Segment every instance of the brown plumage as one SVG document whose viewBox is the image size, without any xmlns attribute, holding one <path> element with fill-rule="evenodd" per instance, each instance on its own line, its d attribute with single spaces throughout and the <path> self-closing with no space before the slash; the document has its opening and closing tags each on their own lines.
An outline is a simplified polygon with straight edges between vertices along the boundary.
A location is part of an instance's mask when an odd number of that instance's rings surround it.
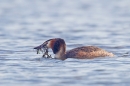
<svg viewBox="0 0 130 86">
<path fill-rule="evenodd" d="M 88 58 L 86 59 L 90 59 L 98 57 L 112 56 L 113 56 L 113 54 L 106 51 L 100 48 L 93 46 L 82 46 L 84 47 L 79 47 L 71 50 L 67 52 L 66 51 L 65 57 L 72 58 L 84 59 Z"/>
<path fill-rule="evenodd" d="M 111 57 L 115 55 L 111 53 L 106 51 L 103 49 L 93 46 L 84 46 L 76 48 L 73 49 L 66 52 L 66 45 L 64 40 L 60 38 L 53 38 L 55 39 L 51 39 L 46 41 L 41 45 L 44 46 L 45 46 L 52 49 L 54 54 L 55 54 L 55 58 L 59 59 L 64 60 L 68 58 L 72 58 L 83 59 L 90 59 L 100 57 L 104 57 L 108 56 Z M 38 49 L 41 48 L 40 46 Z M 38 47 L 34 48 L 37 49 L 37 48 Z"/>
</svg>

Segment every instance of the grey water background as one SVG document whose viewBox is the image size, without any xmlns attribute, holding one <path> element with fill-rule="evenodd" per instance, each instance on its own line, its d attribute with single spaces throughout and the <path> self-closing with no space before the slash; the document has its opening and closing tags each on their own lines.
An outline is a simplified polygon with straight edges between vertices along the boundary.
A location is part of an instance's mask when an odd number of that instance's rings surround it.
<svg viewBox="0 0 130 86">
<path fill-rule="evenodd" d="M 0 0 L 0 86 L 128 86 L 130 83 L 130 0 Z M 74 59 L 68 59 L 64 61 L 57 60 L 53 59 L 49 59 L 41 58 L 42 54 L 37 55 L 35 50 L 32 48 L 51 38 L 63 38 L 66 42 L 67 46 L 67 50 L 77 47 L 91 45 L 100 47 L 115 54 L 115 57 L 111 58 L 107 57 L 106 58 L 88 59 L 84 60 Z M 51 55 L 52 53 L 51 49 L 50 51 Z"/>
</svg>

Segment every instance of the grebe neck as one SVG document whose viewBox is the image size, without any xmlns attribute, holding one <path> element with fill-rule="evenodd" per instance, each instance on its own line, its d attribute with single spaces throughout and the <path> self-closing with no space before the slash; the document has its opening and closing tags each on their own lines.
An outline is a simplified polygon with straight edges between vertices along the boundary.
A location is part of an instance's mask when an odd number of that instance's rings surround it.
<svg viewBox="0 0 130 86">
<path fill-rule="evenodd" d="M 58 59 L 65 60 L 66 58 L 66 52 L 64 48 L 62 46 L 59 51 L 55 54 L 55 58 Z"/>
</svg>

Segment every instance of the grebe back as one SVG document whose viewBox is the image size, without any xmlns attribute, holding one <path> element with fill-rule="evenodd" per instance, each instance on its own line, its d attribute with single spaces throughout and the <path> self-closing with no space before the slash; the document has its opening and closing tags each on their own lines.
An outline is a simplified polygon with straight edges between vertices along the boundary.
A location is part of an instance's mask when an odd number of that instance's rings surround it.
<svg viewBox="0 0 130 86">
<path fill-rule="evenodd" d="M 51 48 L 54 54 L 55 54 L 55 58 L 59 59 L 64 60 L 68 58 L 72 58 L 83 59 L 90 59 L 100 57 L 104 57 L 108 56 L 111 57 L 115 55 L 111 53 L 106 51 L 106 50 L 100 48 L 95 46 L 84 46 L 76 48 L 73 49 L 66 52 L 66 45 L 64 40 L 60 38 L 53 38 L 55 39 L 50 39 L 46 41 L 41 45 L 37 47 L 33 48 L 35 49 L 42 48 L 44 46 L 48 47 L 46 48 Z"/>
</svg>

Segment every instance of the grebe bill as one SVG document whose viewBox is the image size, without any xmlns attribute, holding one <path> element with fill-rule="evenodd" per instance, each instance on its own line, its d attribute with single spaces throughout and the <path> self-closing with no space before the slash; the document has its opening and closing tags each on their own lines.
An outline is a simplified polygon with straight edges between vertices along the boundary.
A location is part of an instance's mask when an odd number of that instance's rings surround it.
<svg viewBox="0 0 130 86">
<path fill-rule="evenodd" d="M 64 40 L 60 38 L 53 38 L 55 39 L 50 39 L 46 41 L 41 45 L 37 47 L 33 48 L 36 49 L 40 48 L 44 46 L 45 46 L 52 49 L 53 53 L 55 54 L 55 58 L 59 59 L 64 60 L 68 58 L 72 58 L 83 59 L 91 59 L 99 57 L 107 57 L 105 56 L 113 57 L 114 55 L 115 54 L 106 51 L 106 50 L 99 48 L 95 46 L 84 46 L 76 48 L 73 49 L 66 52 L 66 45 Z"/>
</svg>

